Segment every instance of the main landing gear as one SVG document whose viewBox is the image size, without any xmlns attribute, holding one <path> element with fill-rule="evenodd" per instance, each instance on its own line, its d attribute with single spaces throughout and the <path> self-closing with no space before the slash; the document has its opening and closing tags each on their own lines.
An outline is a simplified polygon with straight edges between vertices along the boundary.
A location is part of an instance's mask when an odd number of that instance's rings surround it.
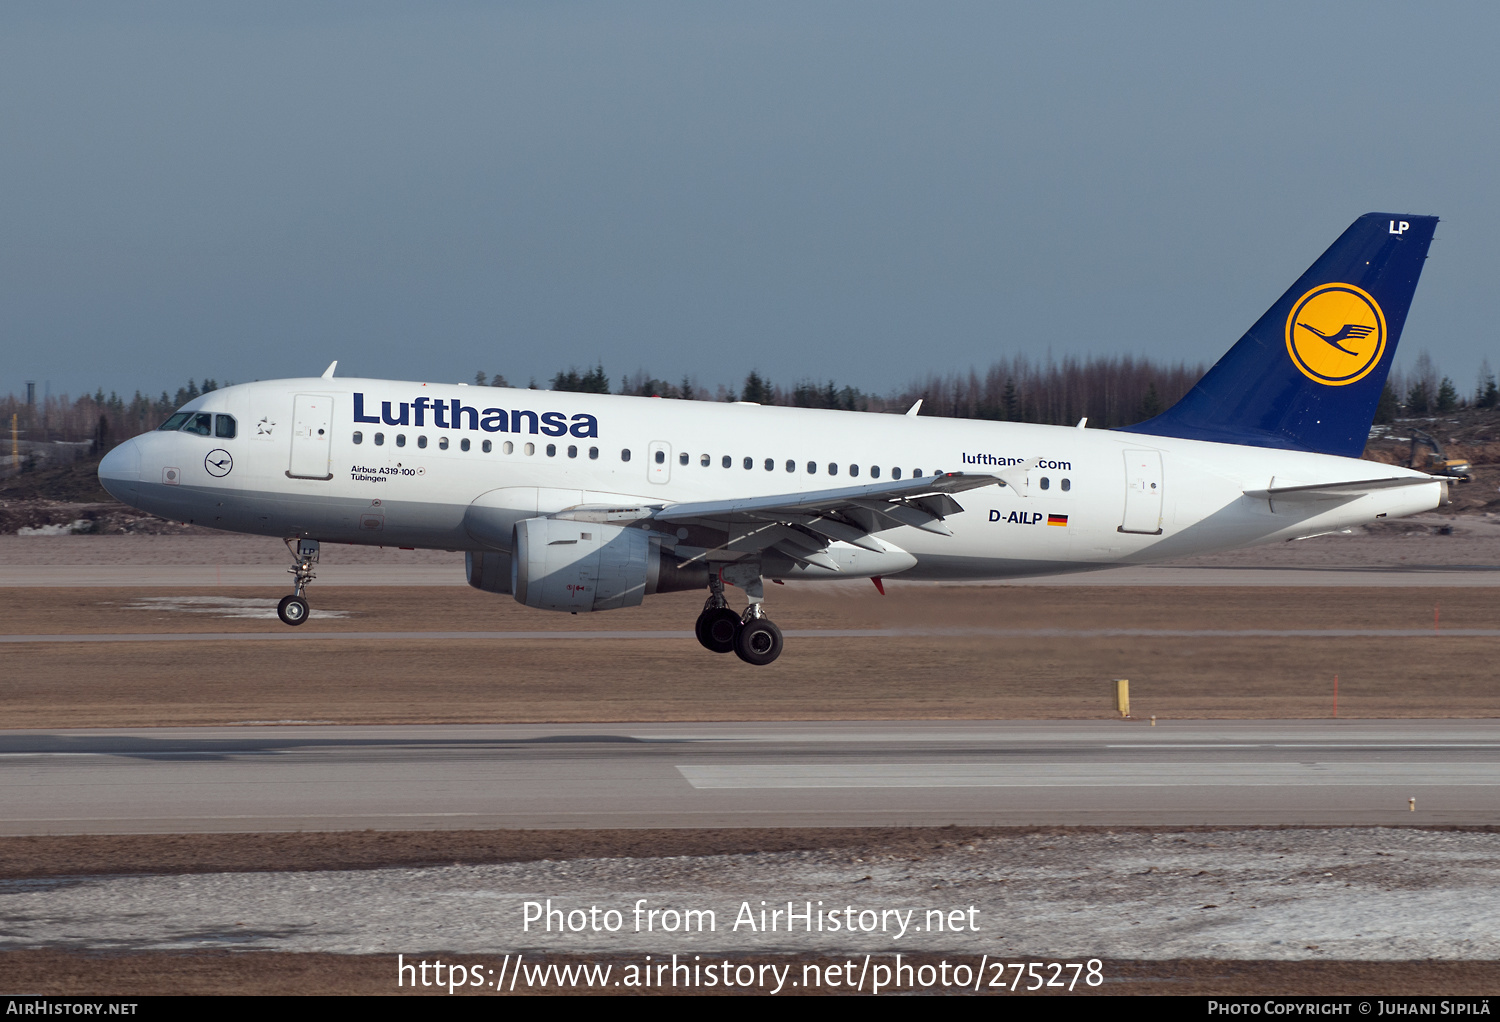
<svg viewBox="0 0 1500 1022">
<path fill-rule="evenodd" d="M 764 593 L 757 565 L 727 565 L 720 571 L 710 571 L 710 596 L 697 620 L 695 630 L 698 640 L 706 649 L 716 653 L 734 652 L 741 660 L 754 665 L 766 665 L 777 659 L 783 650 L 783 638 L 779 628 L 766 617 L 762 608 Z M 751 602 L 742 616 L 728 607 L 724 594 L 724 578 L 745 589 Z"/>
<path fill-rule="evenodd" d="M 282 598 L 277 607 L 278 617 L 286 624 L 291 626 L 300 625 L 306 621 L 310 612 L 310 606 L 303 594 L 307 584 L 316 576 L 312 569 L 319 559 L 320 545 L 316 540 L 288 538 L 286 543 L 294 558 L 294 566 L 287 570 L 295 576 L 294 593 Z"/>
</svg>

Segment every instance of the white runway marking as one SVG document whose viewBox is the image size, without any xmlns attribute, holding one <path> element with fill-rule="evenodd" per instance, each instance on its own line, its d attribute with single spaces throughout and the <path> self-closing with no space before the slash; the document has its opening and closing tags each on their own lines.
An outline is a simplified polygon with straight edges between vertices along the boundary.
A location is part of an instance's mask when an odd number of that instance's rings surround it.
<svg viewBox="0 0 1500 1022">
<path fill-rule="evenodd" d="M 1226 762 L 1194 764 L 1191 770 L 1167 776 L 1159 764 L 970 763 L 964 764 L 772 764 L 678 765 L 677 770 L 697 789 L 915 788 L 1177 787 L 1229 786 L 1233 787 L 1442 785 L 1447 786 L 1500 786 L 1500 771 L 1491 763 L 1396 763 L 1343 761 L 1335 763 Z"/>
</svg>

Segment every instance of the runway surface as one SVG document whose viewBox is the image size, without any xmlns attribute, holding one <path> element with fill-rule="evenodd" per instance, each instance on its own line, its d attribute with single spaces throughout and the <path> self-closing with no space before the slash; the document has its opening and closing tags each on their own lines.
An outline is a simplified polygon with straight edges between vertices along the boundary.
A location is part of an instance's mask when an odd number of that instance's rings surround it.
<svg viewBox="0 0 1500 1022">
<path fill-rule="evenodd" d="M 1352 566 L 1254 567 L 1149 565 L 1114 568 L 1099 571 L 975 583 L 986 585 L 1047 586 L 1260 586 L 1487 587 L 1500 586 L 1500 566 L 1481 564 L 1419 564 L 1407 566 L 1356 567 Z M 235 564 L 221 565 L 140 564 L 48 565 L 10 564 L 0 567 L 0 587 L 134 587 L 193 588 L 217 586 L 291 588 L 284 565 Z M 320 565 L 317 584 L 334 586 L 466 586 L 462 561 L 451 565 L 378 565 L 372 564 Z"/>
<path fill-rule="evenodd" d="M 181 632 L 25 634 L 0 635 L 0 644 L 136 643 L 141 642 L 241 642 L 341 640 L 346 641 L 527 640 L 562 641 L 613 640 L 678 640 L 695 638 L 693 631 L 685 630 L 616 630 L 382 631 Z M 1201 629 L 1104 628 L 1091 629 L 1059 628 L 912 627 L 908 628 L 782 629 L 787 638 L 839 638 L 978 637 L 1004 639 L 1039 638 L 1287 638 L 1308 639 L 1331 638 L 1500 637 L 1500 629 L 1459 628 Z"/>
<path fill-rule="evenodd" d="M 30 732 L 0 731 L 0 767 L 5 803 L 0 835 L 511 828 L 1021 825 L 1474 825 L 1494 823 L 1500 811 L 1500 722 L 1481 720 L 1358 721 L 1134 721 L 738 723 L 356 727 L 299 726 Z"/>
</svg>

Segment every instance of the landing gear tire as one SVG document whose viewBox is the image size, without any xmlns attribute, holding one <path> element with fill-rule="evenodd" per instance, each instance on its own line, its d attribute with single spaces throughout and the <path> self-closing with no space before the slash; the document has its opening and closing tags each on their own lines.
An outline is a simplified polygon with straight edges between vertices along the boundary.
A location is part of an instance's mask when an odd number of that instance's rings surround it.
<svg viewBox="0 0 1500 1022">
<path fill-rule="evenodd" d="M 741 626 L 739 615 L 726 607 L 706 609 L 697 619 L 695 631 L 698 642 L 710 651 L 717 653 L 726 653 L 736 650 L 736 638 Z"/>
<path fill-rule="evenodd" d="M 768 619 L 760 618 L 744 622 L 735 639 L 734 650 L 741 660 L 756 666 L 769 664 L 778 658 L 783 648 L 783 637 L 778 627 Z"/>
<path fill-rule="evenodd" d="M 300 595 L 289 595 L 282 598 L 278 605 L 277 610 L 278 617 L 286 624 L 290 626 L 300 625 L 306 621 L 310 612 L 308 601 Z"/>
</svg>

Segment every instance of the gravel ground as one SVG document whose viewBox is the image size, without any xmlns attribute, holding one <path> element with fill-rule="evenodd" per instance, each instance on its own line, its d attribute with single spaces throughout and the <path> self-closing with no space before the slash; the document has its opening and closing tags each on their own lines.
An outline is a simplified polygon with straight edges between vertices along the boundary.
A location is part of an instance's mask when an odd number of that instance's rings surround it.
<svg viewBox="0 0 1500 1022">
<path fill-rule="evenodd" d="M 1411 960 L 1500 960 L 1500 833 L 1401 829 L 1247 830 L 1188 832 L 1086 830 L 983 838 L 927 854 L 877 847 L 673 858 L 589 858 L 440 868 L 11 880 L 0 883 L 0 949 L 195 951 L 225 949 L 293 952 L 502 954 L 518 951 L 617 953 L 887 952 L 897 950 L 1106 959 Z M 643 898 L 646 910 L 713 910 L 713 933 L 683 932 L 676 917 L 662 914 L 636 932 L 634 907 Z M 761 909 L 784 911 L 789 900 L 799 913 L 812 901 L 814 932 L 780 917 L 773 933 L 762 927 Z M 553 932 L 525 925 L 526 903 L 548 901 L 571 916 L 553 917 Z M 558 932 L 587 915 L 600 920 L 600 931 Z M 842 930 L 816 929 L 819 909 L 837 915 Z"/>
</svg>

